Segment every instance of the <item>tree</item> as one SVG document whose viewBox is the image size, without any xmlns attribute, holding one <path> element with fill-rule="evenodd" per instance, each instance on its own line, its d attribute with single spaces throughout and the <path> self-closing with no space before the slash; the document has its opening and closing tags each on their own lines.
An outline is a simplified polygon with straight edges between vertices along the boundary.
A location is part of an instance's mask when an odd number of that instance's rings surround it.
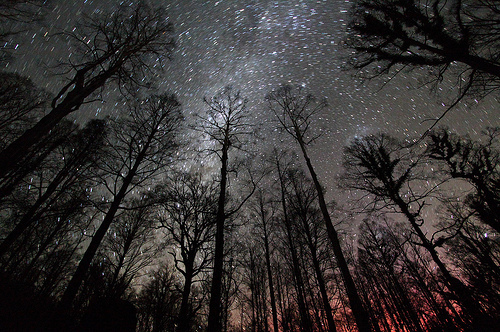
<svg viewBox="0 0 500 332">
<path fill-rule="evenodd" d="M 324 193 L 308 154 L 307 147 L 313 143 L 319 136 L 312 133 L 311 125 L 316 115 L 326 107 L 326 101 L 316 102 L 311 94 L 306 94 L 300 89 L 294 90 L 290 85 L 284 85 L 273 91 L 266 96 L 268 107 L 274 114 L 279 122 L 280 128 L 292 137 L 299 146 L 318 195 L 318 201 L 338 266 L 340 269 L 349 300 L 356 322 L 359 331 L 364 332 L 371 330 L 369 318 L 359 296 L 348 265 L 341 247 L 340 240 L 338 234 L 333 225 L 324 196 Z"/>
<path fill-rule="evenodd" d="M 75 31 L 63 33 L 75 44 L 75 55 L 67 65 L 67 74 L 71 75 L 69 81 L 56 95 L 52 100 L 50 112 L 39 120 L 36 124 L 11 143 L 0 152 L 0 178 L 4 178 L 21 162 L 27 158 L 34 145 L 50 132 L 63 118 L 76 111 L 93 95 L 101 90 L 111 81 L 117 83 L 120 88 L 130 91 L 135 91 L 137 87 L 143 85 L 142 80 L 147 72 L 153 68 L 152 61 L 168 56 L 173 48 L 172 31 L 172 26 L 167 20 L 163 9 L 150 7 L 141 2 L 134 5 L 123 4 L 115 11 L 89 17 Z"/>
<path fill-rule="evenodd" d="M 0 245 L 0 257 L 5 254 L 8 249 L 21 234 L 32 224 L 42 217 L 46 211 L 48 209 L 59 200 L 62 200 L 65 194 L 70 193 L 70 189 L 76 185 L 82 186 L 82 182 L 88 185 L 95 181 L 90 173 L 97 165 L 106 134 L 106 125 L 104 121 L 100 120 L 93 120 L 88 123 L 85 128 L 77 131 L 73 129 L 73 133 L 63 132 L 62 135 L 69 135 L 66 142 L 61 147 L 56 159 L 64 161 L 62 166 L 52 164 L 48 168 L 48 172 L 52 172 L 56 168 L 57 172 L 51 176 L 44 172 L 40 177 L 41 184 L 37 191 L 39 195 L 32 205 L 27 209 L 23 216 Z M 46 183 L 46 178 L 51 179 Z"/>
<path fill-rule="evenodd" d="M 364 220 L 360 227 L 360 235 L 358 254 L 358 266 L 365 283 L 369 286 L 367 290 L 372 303 L 381 308 L 375 312 L 376 320 L 381 328 L 388 330 L 394 326 L 399 330 L 423 331 L 423 322 L 420 318 L 422 313 L 416 308 L 423 308 L 423 301 L 417 302 L 410 290 L 405 279 L 409 278 L 405 273 L 404 262 L 402 258 L 404 248 L 407 243 L 406 239 L 396 235 L 394 230 L 400 229 L 397 224 L 375 219 Z M 433 313 L 425 313 L 429 316 Z"/>
<path fill-rule="evenodd" d="M 11 59 L 11 44 L 8 38 L 18 33 L 23 30 L 15 24 L 22 23 L 32 23 L 42 18 L 43 17 L 41 10 L 47 1 L 37 0 L 7 0 L 0 3 L 0 65 L 5 65 L 3 64 Z"/>
<path fill-rule="evenodd" d="M 271 251 L 270 242 L 272 231 L 272 220 L 275 218 L 276 208 L 271 198 L 266 196 L 262 188 L 259 188 L 257 192 L 256 197 L 251 207 L 253 213 L 254 227 L 260 231 L 259 235 L 263 245 L 267 277 L 271 309 L 272 313 L 273 329 L 274 332 L 279 331 L 277 306 L 276 301 L 275 288 L 272 271 L 271 258 Z"/>
<path fill-rule="evenodd" d="M 112 132 L 109 144 L 109 162 L 103 164 L 103 171 L 107 176 L 102 183 L 112 196 L 110 204 L 102 222 L 93 236 L 60 302 L 61 308 L 68 308 L 73 300 L 88 268 L 103 239 L 114 220 L 124 200 L 134 189 L 138 189 L 147 181 L 151 181 L 155 175 L 171 163 L 178 147 L 178 134 L 181 128 L 183 118 L 181 114 L 180 105 L 173 95 L 166 94 L 162 95 L 155 95 L 143 100 L 138 100 L 129 106 L 129 116 L 118 120 L 112 125 Z"/>
<path fill-rule="evenodd" d="M 269 331 L 267 305 L 266 268 L 263 249 L 261 245 L 255 245 L 254 240 L 250 238 L 248 242 L 245 246 L 245 254 L 243 258 L 242 272 L 243 276 L 242 281 L 245 285 L 248 291 L 243 290 L 243 295 L 249 305 L 250 325 L 250 330 L 254 332 L 260 332 Z"/>
<path fill-rule="evenodd" d="M 2 149 L 20 135 L 25 130 L 36 123 L 43 114 L 45 107 L 48 106 L 50 95 L 46 92 L 36 87 L 32 80 L 15 73 L 4 72 L 0 72 L 0 79 L 3 83 L 0 87 L 0 132 L 2 135 L 2 139 L 0 147 Z"/>
<path fill-rule="evenodd" d="M 216 226 L 213 272 L 207 331 L 212 332 L 218 332 L 222 330 L 221 312 L 222 286 L 224 266 L 224 236 L 226 219 L 237 212 L 250 197 L 255 189 L 254 185 L 247 196 L 242 199 L 241 203 L 232 209 L 227 208 L 228 177 L 232 169 L 229 163 L 230 159 L 229 153 L 234 150 L 240 150 L 244 148 L 244 141 L 245 137 L 252 134 L 251 125 L 248 120 L 247 100 L 242 97 L 239 92 L 234 92 L 232 88 L 228 87 L 210 99 L 205 98 L 204 102 L 207 107 L 207 114 L 200 117 L 201 123 L 198 130 L 207 136 L 213 146 L 209 151 L 217 156 L 221 165 L 219 183 L 219 192 L 215 222 Z"/>
<path fill-rule="evenodd" d="M 450 200 L 446 205 L 446 213 L 454 218 L 442 218 L 441 222 L 442 226 L 446 231 L 442 233 L 441 239 L 447 239 L 443 243 L 443 247 L 447 250 L 449 258 L 458 269 L 463 279 L 471 286 L 471 290 L 478 302 L 491 317 L 499 317 L 500 307 L 500 252 L 499 241 L 490 227 L 479 221 L 475 214 L 471 213 L 470 209 L 467 205 L 467 201 L 463 202 Z M 485 321 L 482 327 L 486 330 L 488 324 L 490 324 L 489 329 L 492 330 L 498 325 L 498 320 L 492 320 L 491 322 Z"/>
<path fill-rule="evenodd" d="M 178 173 L 164 184 L 158 186 L 155 190 L 157 196 L 156 200 L 161 210 L 162 214 L 159 220 L 162 228 L 166 230 L 169 244 L 173 247 L 170 253 L 173 258 L 176 270 L 180 272 L 184 279 L 181 295 L 181 302 L 177 319 L 177 332 L 190 332 L 193 319 L 200 306 L 195 303 L 191 295 L 192 286 L 212 262 L 212 251 L 210 247 L 214 239 L 215 218 L 217 205 L 217 189 L 214 183 L 202 181 L 202 174 Z"/>
<path fill-rule="evenodd" d="M 386 208 L 402 214 L 408 221 L 421 246 L 429 253 L 442 276 L 444 283 L 464 310 L 465 314 L 463 318 L 469 324 L 473 324 L 484 318 L 480 310 L 472 304 L 474 300 L 471 296 L 470 290 L 457 277 L 452 274 L 441 258 L 437 250 L 437 241 L 428 239 L 422 227 L 424 223 L 422 212 L 426 205 L 425 199 L 431 197 L 437 186 L 426 187 L 422 182 L 430 180 L 422 171 L 422 158 L 407 148 L 398 143 L 394 138 L 384 134 L 378 134 L 365 137 L 361 139 L 357 139 L 344 149 L 344 163 L 345 171 L 342 177 L 342 185 L 346 188 L 360 190 L 372 196 L 373 203 L 372 209 L 377 210 Z M 419 186 L 418 181 L 422 181 Z"/>
<path fill-rule="evenodd" d="M 320 260 L 322 248 L 321 244 L 324 233 L 321 223 L 321 214 L 316 206 L 317 202 L 317 193 L 312 182 L 306 176 L 303 172 L 291 169 L 287 177 L 291 187 L 288 202 L 290 205 L 290 213 L 292 221 L 296 226 L 298 233 L 303 235 L 302 239 L 309 250 L 313 268 L 320 294 L 323 308 L 328 324 L 328 331 L 336 331 L 336 326 L 330 301 L 323 269 L 322 269 Z M 328 256 L 328 252 L 327 254 L 322 256 Z"/>
<path fill-rule="evenodd" d="M 356 52 L 351 58 L 351 64 L 356 70 L 367 70 L 369 77 L 397 72 L 403 69 L 427 68 L 435 83 L 441 82 L 447 72 L 456 77 L 456 83 L 460 89 L 460 99 L 467 94 L 485 95 L 500 88 L 500 65 L 499 61 L 500 51 L 500 13 L 497 2 L 490 0 L 358 0 L 353 3 L 346 44 Z"/>
<path fill-rule="evenodd" d="M 445 176 L 456 179 L 462 179 L 470 183 L 474 188 L 475 192 L 469 196 L 467 201 L 468 205 L 477 215 L 481 221 L 494 229 L 500 233 L 500 215 L 497 214 L 500 209 L 500 151 L 498 147 L 498 138 L 500 134 L 499 128 L 488 130 L 483 137 L 483 142 L 477 141 L 473 141 L 469 138 L 450 133 L 447 129 L 440 129 L 429 134 L 427 154 L 431 159 L 438 161 L 443 168 Z"/>
<path fill-rule="evenodd" d="M 157 270 L 152 273 L 152 277 L 146 284 L 138 296 L 139 318 L 138 320 L 139 324 L 138 330 L 142 332 L 160 332 L 175 331 L 176 319 L 178 315 L 178 306 L 180 295 L 176 290 L 179 286 L 176 281 L 175 275 L 173 272 L 173 268 L 167 265 L 160 265 Z"/>
<path fill-rule="evenodd" d="M 109 234 L 104 240 L 101 251 L 101 256 L 103 256 L 111 276 L 106 294 L 111 297 L 118 297 L 123 296 L 135 278 L 138 277 L 138 273 L 153 263 L 153 259 L 159 254 L 158 245 L 154 243 L 154 219 L 151 199 L 145 192 L 140 199 L 132 199 L 124 212 L 117 217 L 110 227 Z"/>
</svg>

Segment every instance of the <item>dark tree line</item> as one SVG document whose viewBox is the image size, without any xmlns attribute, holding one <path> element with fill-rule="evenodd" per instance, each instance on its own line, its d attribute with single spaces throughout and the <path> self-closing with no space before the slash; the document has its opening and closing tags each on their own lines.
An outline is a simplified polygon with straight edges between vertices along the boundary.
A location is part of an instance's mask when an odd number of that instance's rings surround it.
<svg viewBox="0 0 500 332">
<path fill-rule="evenodd" d="M 500 218 L 500 165 L 499 128 L 486 128 L 482 136 L 472 138 L 445 128 L 433 130 L 413 145 L 382 132 L 353 140 L 343 149 L 343 171 L 337 179 L 338 188 L 328 188 L 315 169 L 312 151 L 320 137 L 316 122 L 329 105 L 303 89 L 284 84 L 269 91 L 264 99 L 268 115 L 276 120 L 267 129 L 297 145 L 298 155 L 278 143 L 265 142 L 257 155 L 252 146 L 260 141 L 245 93 L 229 87 L 204 100 L 204 108 L 196 112 L 195 126 L 187 123 L 176 95 L 150 92 L 149 72 L 162 68 L 154 61 L 169 57 L 174 45 L 172 27 L 163 9 L 142 4 L 121 5 L 112 13 L 103 13 L 80 23 L 82 34 L 67 33 L 78 49 L 74 61 L 65 65 L 67 80 L 53 97 L 26 77 L 4 71 L 0 72 L 0 330 L 15 331 L 255 331 L 495 331 L 500 321 Z M 361 69 L 378 64 L 376 75 L 388 72 L 397 65 L 436 67 L 437 80 L 452 70 L 468 77 L 461 93 L 492 92 L 496 87 L 498 5 L 491 1 L 366 1 L 355 2 L 349 42 L 358 54 L 352 64 Z M 90 104 L 112 86 L 118 87 L 126 102 L 114 116 L 78 124 L 70 118 L 84 104 Z M 13 1 L 0 5 L 1 39 L 16 33 L 5 22 L 30 20 L 40 9 L 28 1 Z M 327 199 L 335 189 L 347 191 L 360 199 L 344 207 Z M 198 137 L 195 149 L 183 137 Z"/>
</svg>

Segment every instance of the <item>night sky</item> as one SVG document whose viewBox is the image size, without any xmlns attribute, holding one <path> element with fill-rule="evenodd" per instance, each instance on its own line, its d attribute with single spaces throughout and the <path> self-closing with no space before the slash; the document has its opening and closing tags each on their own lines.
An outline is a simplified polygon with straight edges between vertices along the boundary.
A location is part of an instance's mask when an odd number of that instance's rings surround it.
<svg viewBox="0 0 500 332">
<path fill-rule="evenodd" d="M 391 133 L 401 138 L 418 137 L 433 123 L 421 121 L 439 116 L 456 95 L 449 80 L 443 83 L 440 90 L 435 94 L 425 87 L 419 88 L 426 76 L 424 70 L 401 74 L 386 84 L 386 78 L 363 82 L 352 77 L 355 72 L 346 70 L 346 62 L 351 53 L 343 46 L 350 5 L 348 0 L 314 1 L 310 0 L 252 1 L 231 0 L 215 1 L 176 0 L 172 1 L 155 1 L 166 7 L 174 24 L 177 46 L 171 61 L 167 62 L 163 76 L 158 77 L 160 90 L 169 90 L 176 93 L 188 117 L 203 110 L 203 96 L 210 97 L 225 86 L 231 85 L 249 99 L 251 113 L 257 123 L 269 121 L 272 115 L 265 110 L 264 95 L 282 83 L 302 85 L 309 92 L 328 99 L 329 108 L 318 122 L 318 128 L 325 133 L 311 150 L 313 161 L 327 188 L 334 186 L 334 177 L 339 173 L 342 147 L 353 138 L 380 131 Z M 13 43 L 18 44 L 14 62 L 7 67 L 30 77 L 37 83 L 53 92 L 60 89 L 59 77 L 49 74 L 55 70 L 49 68 L 61 60 L 66 62 L 72 51 L 64 41 L 51 35 L 62 29 L 71 30 L 82 12 L 90 13 L 101 10 L 108 10 L 121 1 L 101 0 L 89 1 L 51 0 L 47 6 L 46 21 L 41 24 L 31 24 L 26 32 L 15 37 Z M 498 101 L 490 96 L 481 101 L 466 100 L 439 123 L 461 133 L 475 134 L 488 126 L 500 126 Z M 78 111 L 75 117 L 81 120 L 120 111 L 109 96 L 104 104 L 95 103 Z M 269 142 L 277 139 L 267 133 L 262 142 Z M 107 88 L 106 93 L 113 95 L 113 91 Z"/>
</svg>

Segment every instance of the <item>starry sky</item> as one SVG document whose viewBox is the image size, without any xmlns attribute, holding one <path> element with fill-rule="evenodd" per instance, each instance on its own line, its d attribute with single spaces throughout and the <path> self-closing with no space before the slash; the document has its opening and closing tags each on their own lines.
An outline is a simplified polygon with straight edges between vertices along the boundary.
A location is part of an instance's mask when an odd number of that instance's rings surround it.
<svg viewBox="0 0 500 332">
<path fill-rule="evenodd" d="M 351 52 L 343 46 L 350 7 L 350 0 L 203 0 L 180 0 L 164 1 L 154 0 L 150 2 L 165 6 L 174 25 L 177 47 L 162 76 L 158 78 L 160 90 L 175 92 L 188 116 L 203 110 L 202 97 L 211 97 L 228 84 L 239 90 L 249 101 L 250 112 L 256 123 L 269 122 L 271 114 L 267 112 L 264 100 L 265 95 L 280 84 L 287 83 L 302 86 L 314 95 L 327 98 L 329 106 L 317 121 L 317 129 L 323 131 L 323 136 L 311 150 L 313 161 L 327 188 L 334 185 L 335 175 L 339 173 L 342 147 L 355 137 L 382 131 L 397 135 L 402 138 L 420 136 L 432 123 L 421 121 L 438 117 L 456 95 L 451 82 L 445 81 L 436 93 L 421 87 L 426 72 L 417 70 L 409 73 L 403 73 L 389 81 L 382 79 L 363 82 L 353 77 L 354 72 L 347 70 L 346 64 Z M 111 8 L 121 1 L 109 0 L 50 0 L 46 6 L 46 20 L 39 24 L 31 24 L 25 32 L 16 36 L 12 43 L 16 45 L 15 60 L 7 68 L 31 77 L 35 82 L 52 92 L 60 89 L 59 76 L 53 74 L 53 66 L 59 61 L 67 60 L 72 51 L 66 42 L 52 35 L 62 29 L 73 30 L 82 13 L 90 14 Z M 467 100 L 444 118 L 441 123 L 460 133 L 469 133 L 473 135 L 488 126 L 500 126 L 498 102 L 493 95 L 481 101 Z M 96 103 L 81 109 L 75 116 L 80 120 L 120 111 L 111 102 Z M 268 136 L 262 142 L 276 140 L 276 137 Z M 106 94 L 113 95 L 113 91 L 107 90 Z"/>
</svg>

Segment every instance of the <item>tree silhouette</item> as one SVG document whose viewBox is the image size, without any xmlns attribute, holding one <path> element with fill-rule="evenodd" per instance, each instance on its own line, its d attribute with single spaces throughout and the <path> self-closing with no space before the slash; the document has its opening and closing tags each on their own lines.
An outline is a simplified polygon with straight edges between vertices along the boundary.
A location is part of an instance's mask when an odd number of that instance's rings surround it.
<svg viewBox="0 0 500 332">
<path fill-rule="evenodd" d="M 150 279 L 145 285 L 138 296 L 138 306 L 139 310 L 138 327 L 138 331 L 142 332 L 158 332 L 175 331 L 176 319 L 178 315 L 178 304 L 180 299 L 180 295 L 177 291 L 178 286 L 172 267 L 164 264 L 159 266 L 157 270 L 153 271 Z"/>
<path fill-rule="evenodd" d="M 104 181 L 104 185 L 112 196 L 110 205 L 103 220 L 95 233 L 80 262 L 60 302 L 62 308 L 69 307 L 75 296 L 87 270 L 104 237 L 112 223 L 124 199 L 130 194 L 133 189 L 138 189 L 146 181 L 150 181 L 161 170 L 171 163 L 178 146 L 177 137 L 183 120 L 180 110 L 180 105 L 173 95 L 165 94 L 163 95 L 154 95 L 144 100 L 138 100 L 130 106 L 129 116 L 119 120 L 112 125 L 113 132 L 110 136 L 109 151 L 110 162 L 103 164 L 103 169 L 108 176 Z"/>
<path fill-rule="evenodd" d="M 7 0 L 0 3 L 0 65 L 4 65 L 8 61 L 12 59 L 12 56 L 10 52 L 12 48 L 9 38 L 16 34 L 17 34 L 24 30 L 15 24 L 20 23 L 33 23 L 43 18 L 42 10 L 46 1 L 38 0 Z"/>
<path fill-rule="evenodd" d="M 429 240 L 422 227 L 424 223 L 423 215 L 423 209 L 426 205 L 425 199 L 430 197 L 436 187 L 426 188 L 422 184 L 418 187 L 418 180 L 426 181 L 428 180 L 419 168 L 422 164 L 422 159 L 397 142 L 394 138 L 384 134 L 378 134 L 365 137 L 361 139 L 357 139 L 344 149 L 344 162 L 345 172 L 342 177 L 344 187 L 361 190 L 371 195 L 373 200 L 373 209 L 390 209 L 405 216 L 418 240 L 419 245 L 425 248 L 438 268 L 446 285 L 464 310 L 464 318 L 470 325 L 483 319 L 481 309 L 471 304 L 473 300 L 470 290 L 462 281 L 452 274 L 443 261 L 437 249 L 437 241 Z"/>
<path fill-rule="evenodd" d="M 213 147 L 209 148 L 209 152 L 215 154 L 221 163 L 219 183 L 219 192 L 216 217 L 215 221 L 216 227 L 213 272 L 207 332 L 217 332 L 222 330 L 222 310 L 221 305 L 224 268 L 224 232 L 226 219 L 237 212 L 250 197 L 255 189 L 253 184 L 248 196 L 244 197 L 239 205 L 229 211 L 226 207 L 228 186 L 228 175 L 232 169 L 229 163 L 230 159 L 229 153 L 234 150 L 240 150 L 244 148 L 244 138 L 253 134 L 252 127 L 248 120 L 247 100 L 242 97 L 239 92 L 234 92 L 232 88 L 228 87 L 210 99 L 205 98 L 205 104 L 207 108 L 207 114 L 199 117 L 201 121 L 198 130 L 207 136 Z"/>
<path fill-rule="evenodd" d="M 0 143 L 2 149 L 20 135 L 23 131 L 32 126 L 38 121 L 43 114 L 45 107 L 49 105 L 50 96 L 48 93 L 36 87 L 32 80 L 15 73 L 4 72 L 0 72 L 0 79 L 3 83 L 0 87 L 0 132 L 2 136 Z"/>
<path fill-rule="evenodd" d="M 470 94 L 484 95 L 499 88 L 500 68 L 499 57 L 500 15 L 496 2 L 489 0 L 460 0 L 456 1 L 436 0 L 356 0 L 353 5 L 346 42 L 347 46 L 355 50 L 355 54 L 351 58 L 351 65 L 371 77 L 383 74 L 389 74 L 405 69 L 427 68 L 434 82 L 441 82 L 444 76 L 448 72 L 456 77 L 455 83 L 459 86 L 461 95 Z"/>
<path fill-rule="evenodd" d="M 65 194 L 72 185 L 90 176 L 89 171 L 96 166 L 97 160 L 100 156 L 99 150 L 102 148 L 106 134 L 106 125 L 104 121 L 100 120 L 95 120 L 88 123 L 85 128 L 70 136 L 69 141 L 63 147 L 60 157 L 64 161 L 64 165 L 52 177 L 44 176 L 50 178 L 50 182 L 40 189 L 41 194 L 25 213 L 24 215 L 4 240 L 0 243 L 0 257 L 4 254 L 14 242 L 30 225 L 38 220 L 45 213 L 43 206 L 47 209 Z M 52 165 L 52 169 L 57 169 L 57 165 Z"/>
<path fill-rule="evenodd" d="M 110 227 L 108 236 L 104 238 L 100 251 L 110 271 L 109 287 L 106 291 L 107 295 L 114 298 L 118 298 L 123 295 L 129 288 L 135 278 L 139 276 L 141 271 L 153 264 L 153 260 L 158 257 L 159 251 L 158 245 L 154 242 L 154 225 L 155 219 L 153 216 L 154 210 L 152 206 L 152 200 L 145 192 L 140 199 L 133 199 L 127 205 L 126 210 L 117 217 Z"/>
<path fill-rule="evenodd" d="M 446 129 L 442 129 L 429 133 L 429 144 L 427 153 L 431 159 L 438 161 L 444 168 L 445 174 L 451 178 L 462 179 L 470 183 L 475 188 L 475 193 L 470 196 L 468 200 L 468 205 L 478 216 L 480 220 L 500 233 L 500 217 L 497 212 L 500 211 L 500 151 L 498 148 L 498 138 L 500 134 L 500 129 L 491 129 L 485 133 L 483 142 L 476 142 L 466 137 L 462 137 L 451 133 Z"/>
<path fill-rule="evenodd" d="M 263 188 L 259 188 L 253 201 L 250 208 L 251 210 L 254 227 L 256 228 L 263 246 L 267 278 L 271 309 L 272 313 L 273 331 L 279 331 L 277 304 L 275 292 L 275 284 L 272 271 L 271 258 L 272 250 L 270 245 L 272 230 L 272 222 L 275 216 L 277 204 L 273 204 L 272 197 L 264 192 Z"/>
<path fill-rule="evenodd" d="M 4 178 L 21 162 L 27 158 L 34 145 L 50 132 L 63 118 L 79 109 L 81 105 L 89 101 L 88 98 L 101 90 L 111 81 L 116 82 L 120 88 L 124 88 L 130 91 L 135 91 L 134 87 L 140 86 L 147 71 L 153 68 L 153 60 L 169 56 L 173 46 L 172 33 L 172 26 L 167 20 L 163 9 L 150 7 L 142 3 L 130 6 L 123 4 L 116 11 L 87 18 L 74 32 L 63 33 L 75 44 L 75 55 L 74 60 L 67 64 L 67 72 L 70 76 L 69 82 L 60 90 L 52 100 L 50 112 L 39 120 L 36 124 L 11 143 L 0 152 L 0 178 Z"/>
<path fill-rule="evenodd" d="M 328 233 L 334 252 L 337 263 L 340 269 L 351 306 L 359 331 L 363 332 L 371 330 L 370 326 L 370 322 L 356 289 L 356 287 L 340 244 L 338 234 L 333 225 L 324 196 L 323 188 L 321 186 L 308 154 L 307 147 L 315 141 L 319 136 L 314 134 L 311 127 L 312 122 L 317 114 L 323 110 L 326 106 L 326 101 L 321 101 L 316 103 L 313 96 L 305 93 L 301 89 L 294 90 L 290 85 L 285 85 L 278 88 L 266 96 L 269 108 L 275 115 L 279 123 L 279 127 L 292 137 L 300 147 L 303 156 L 317 192 L 319 205 Z"/>
<path fill-rule="evenodd" d="M 321 267 L 321 263 L 320 259 L 321 253 L 321 244 L 324 233 L 321 223 L 321 214 L 317 206 L 317 192 L 312 182 L 306 176 L 303 172 L 291 169 L 287 177 L 290 184 L 290 193 L 288 201 L 290 205 L 290 213 L 293 223 L 296 224 L 299 234 L 303 234 L 303 241 L 309 250 L 315 277 L 321 298 L 322 305 L 328 324 L 328 331 L 332 332 L 336 330 L 336 326 L 325 279 L 324 272 Z"/>
<path fill-rule="evenodd" d="M 201 174 L 181 173 L 174 175 L 172 179 L 156 188 L 157 203 L 163 213 L 159 220 L 162 228 L 166 230 L 168 243 L 172 246 L 171 253 L 176 270 L 184 277 L 176 331 L 187 332 L 191 330 L 192 320 L 200 306 L 191 296 L 193 285 L 197 280 L 208 268 L 212 261 L 212 251 L 210 247 L 214 239 L 215 217 L 217 209 L 217 189 L 214 183 L 204 183 Z"/>
</svg>

